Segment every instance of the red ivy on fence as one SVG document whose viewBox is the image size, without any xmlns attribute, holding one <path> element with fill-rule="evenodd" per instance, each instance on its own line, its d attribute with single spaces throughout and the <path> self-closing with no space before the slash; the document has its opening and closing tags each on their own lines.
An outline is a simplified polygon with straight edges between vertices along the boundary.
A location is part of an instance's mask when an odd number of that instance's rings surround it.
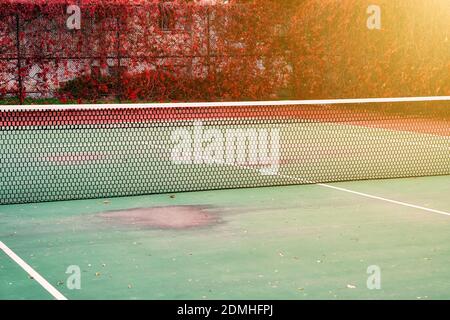
<svg viewBox="0 0 450 320">
<path fill-rule="evenodd" d="M 102 99 L 149 100 L 261 99 L 270 97 L 280 84 L 278 71 L 275 67 L 277 59 L 273 53 L 271 28 L 276 22 L 268 4 L 275 4 L 275 1 L 246 1 L 244 6 L 237 1 L 219 5 L 208 5 L 201 1 L 173 1 L 169 2 L 152 0 L 130 1 L 119 0 L 75 1 L 81 10 L 81 29 L 72 30 L 67 27 L 67 21 L 71 14 L 66 12 L 72 1 L 10 1 L 0 0 L 0 41 L 2 45 L 0 51 L 0 95 L 8 92 L 21 96 L 58 96 L 63 99 L 97 100 Z"/>
<path fill-rule="evenodd" d="M 66 25 L 68 17 L 67 10 L 72 1 L 14 1 L 0 0 L 0 98 L 8 94 L 24 97 L 53 95 L 61 98 L 93 101 L 109 99 L 159 101 L 164 100 L 257 100 L 283 97 L 304 99 L 433 95 L 450 95 L 450 8 L 447 0 L 376 1 L 382 10 L 382 30 L 370 30 L 366 27 L 367 9 L 373 0 L 232 0 L 224 4 L 210 4 L 211 1 L 107 0 L 73 0 L 82 10 L 81 30 L 69 30 Z"/>
</svg>

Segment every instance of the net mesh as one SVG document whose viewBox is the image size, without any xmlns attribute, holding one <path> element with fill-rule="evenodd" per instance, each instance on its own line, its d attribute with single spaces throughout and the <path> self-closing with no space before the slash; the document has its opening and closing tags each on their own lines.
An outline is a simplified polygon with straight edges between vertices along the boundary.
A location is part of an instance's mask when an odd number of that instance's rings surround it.
<svg viewBox="0 0 450 320">
<path fill-rule="evenodd" d="M 444 105 L 394 104 L 331 104 L 325 105 L 270 102 L 250 105 L 243 103 L 207 105 L 197 104 L 171 104 L 108 106 L 35 106 L 25 107 L 7 106 L 0 109 L 0 204 L 6 204 L 77 199 L 113 197 L 161 193 L 332 182 L 367 179 L 378 179 L 450 174 L 450 108 Z"/>
</svg>

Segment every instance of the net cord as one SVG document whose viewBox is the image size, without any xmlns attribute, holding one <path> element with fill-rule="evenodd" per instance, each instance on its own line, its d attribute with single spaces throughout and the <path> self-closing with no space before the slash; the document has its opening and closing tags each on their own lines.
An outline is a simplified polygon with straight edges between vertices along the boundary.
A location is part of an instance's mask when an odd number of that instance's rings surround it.
<svg viewBox="0 0 450 320">
<path fill-rule="evenodd" d="M 104 104 L 69 104 L 65 105 L 61 104 L 53 105 L 6 105 L 0 106 L 0 112 L 19 111 L 55 111 L 78 110 L 101 110 L 125 108 L 130 109 L 188 108 L 223 107 L 237 107 L 252 106 L 256 107 L 273 106 L 289 106 L 312 105 L 362 104 L 369 103 L 391 103 L 416 102 L 450 101 L 450 96 L 426 96 L 422 97 L 405 97 L 383 98 L 337 99 L 307 100 L 290 100 L 268 101 L 249 101 L 227 102 L 193 102 L 185 103 L 181 102 L 161 103 L 135 103 L 113 104 L 106 103 Z"/>
</svg>

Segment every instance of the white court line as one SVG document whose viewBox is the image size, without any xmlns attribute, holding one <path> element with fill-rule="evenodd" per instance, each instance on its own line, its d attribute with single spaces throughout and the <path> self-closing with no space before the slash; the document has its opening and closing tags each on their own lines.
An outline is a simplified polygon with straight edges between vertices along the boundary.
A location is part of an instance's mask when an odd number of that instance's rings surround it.
<svg viewBox="0 0 450 320">
<path fill-rule="evenodd" d="M 28 275 L 38 282 L 44 289 L 48 292 L 57 300 L 67 300 L 67 298 L 63 295 L 46 280 L 39 274 L 30 266 L 1 241 L 0 242 L 0 249 L 6 254 L 23 269 L 28 273 Z"/>
<path fill-rule="evenodd" d="M 450 216 L 450 212 L 439 210 L 429 208 L 408 203 L 378 196 L 369 194 L 348 189 L 330 185 L 329 184 L 321 183 L 308 182 L 307 180 L 303 180 L 292 176 L 280 175 L 284 178 L 296 180 L 303 183 L 310 183 L 314 185 L 339 191 L 353 194 L 368 198 L 386 202 L 394 204 L 412 208 L 437 214 L 443 215 Z"/>
<path fill-rule="evenodd" d="M 399 205 L 413 208 L 434 213 L 443 215 L 450 216 L 450 212 L 440 211 L 442 210 L 437 210 L 412 204 L 404 202 L 394 200 L 365 193 L 359 192 L 344 188 L 334 186 L 326 184 L 324 184 L 318 183 L 320 184 L 316 184 L 316 185 L 332 189 L 349 193 L 354 194 L 365 197 L 378 200 L 387 202 Z"/>
<path fill-rule="evenodd" d="M 450 212 L 447 212 L 416 205 L 400 201 L 390 199 L 365 193 L 360 192 L 344 188 L 333 186 L 328 184 L 318 183 L 317 186 L 319 186 L 336 190 L 353 194 L 372 199 L 378 200 L 395 204 L 412 208 L 425 211 L 442 215 L 450 216 Z"/>
<path fill-rule="evenodd" d="M 381 98 L 338 99 L 306 100 L 289 100 L 267 101 L 252 101 L 230 102 L 210 102 L 176 103 L 149 103 L 107 104 L 78 104 L 56 105 L 6 105 L 0 107 L 0 112 L 37 110 L 48 111 L 74 110 L 83 109 L 91 110 L 102 109 L 114 109 L 121 108 L 134 109 L 171 108 L 186 108 L 221 107 L 232 107 L 253 106 L 257 107 L 270 106 L 284 106 L 307 105 L 347 104 L 382 103 L 417 102 L 446 101 L 450 101 L 450 96 L 423 96 L 419 97 L 403 97 Z"/>
</svg>

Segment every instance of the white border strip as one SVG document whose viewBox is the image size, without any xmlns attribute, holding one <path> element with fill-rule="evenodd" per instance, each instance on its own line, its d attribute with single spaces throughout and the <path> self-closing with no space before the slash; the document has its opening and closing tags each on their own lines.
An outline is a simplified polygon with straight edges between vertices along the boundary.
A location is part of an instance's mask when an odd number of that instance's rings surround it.
<svg viewBox="0 0 450 320">
<path fill-rule="evenodd" d="M 411 97 L 377 98 L 343 99 L 306 100 L 291 100 L 269 101 L 253 101 L 231 102 L 207 102 L 185 103 L 157 103 L 115 104 L 78 104 L 56 105 L 4 105 L 0 106 L 0 112 L 17 111 L 28 111 L 32 110 L 51 111 L 76 110 L 81 109 L 93 110 L 116 109 L 121 108 L 134 109 L 173 108 L 192 108 L 215 107 L 234 107 L 253 106 L 257 107 L 270 106 L 288 106 L 305 105 L 350 104 L 379 103 L 421 102 L 440 101 L 450 101 L 450 96 L 429 96 L 427 97 Z"/>
<path fill-rule="evenodd" d="M 47 291 L 57 300 L 67 300 L 67 298 L 63 295 L 56 289 L 30 266 L 18 256 L 8 247 L 0 240 L 0 249 L 6 254 L 23 269 Z"/>
</svg>

